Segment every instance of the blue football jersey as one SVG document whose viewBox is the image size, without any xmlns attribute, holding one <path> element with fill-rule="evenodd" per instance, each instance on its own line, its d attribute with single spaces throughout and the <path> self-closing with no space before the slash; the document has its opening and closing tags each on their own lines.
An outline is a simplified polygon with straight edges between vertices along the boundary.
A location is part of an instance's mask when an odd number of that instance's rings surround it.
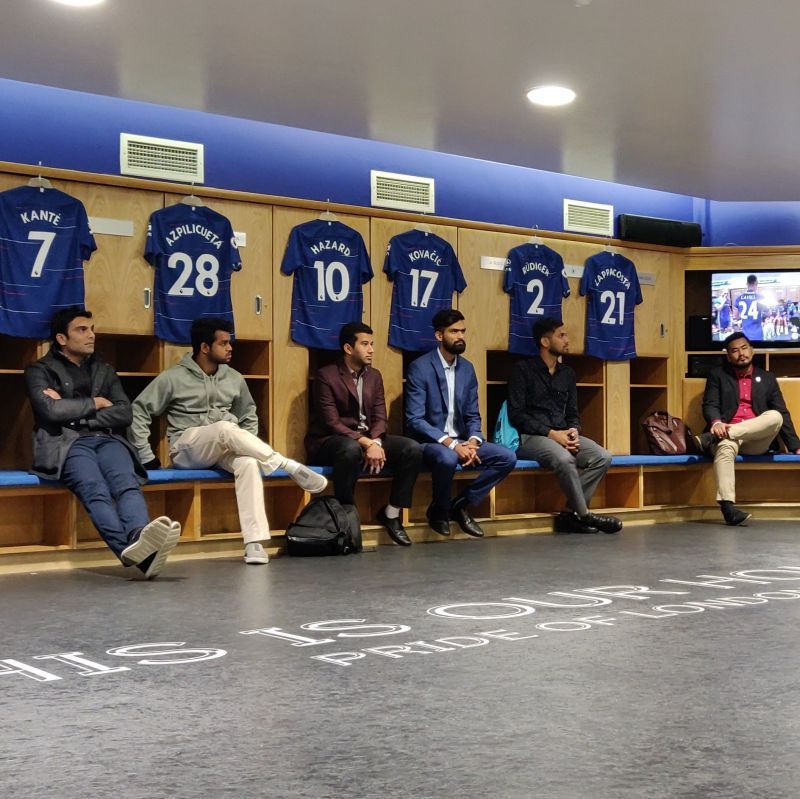
<svg viewBox="0 0 800 799">
<path fill-rule="evenodd" d="M 297 226 L 291 231 L 281 267 L 283 275 L 293 275 L 291 319 L 291 339 L 297 343 L 308 347 L 330 350 L 339 350 L 339 331 L 344 324 L 362 320 L 363 297 L 362 286 L 373 278 L 373 272 L 363 238 L 358 232 L 338 221 L 329 222 L 317 219 Z"/>
<path fill-rule="evenodd" d="M 96 248 L 84 206 L 80 201 L 56 189 L 23 186 L 0 193 L 0 332 L 17 337 L 44 339 L 50 336 L 50 321 L 55 312 L 65 307 L 85 304 L 83 264 Z"/>
<path fill-rule="evenodd" d="M 746 337 L 752 341 L 760 341 L 764 339 L 762 327 L 764 299 L 758 292 L 746 291 L 736 297 L 734 305 L 738 312 L 739 318 L 742 322 L 742 331 Z"/>
<path fill-rule="evenodd" d="M 564 268 L 563 260 L 559 254 L 545 245 L 526 243 L 509 251 L 505 269 L 503 289 L 509 296 L 510 309 L 508 350 L 513 353 L 528 355 L 538 354 L 539 347 L 533 340 L 532 327 L 537 320 L 548 316 L 562 321 L 562 298 L 569 296 L 570 290 Z"/>
<path fill-rule="evenodd" d="M 163 340 L 181 344 L 189 343 L 192 320 L 209 315 L 234 322 L 230 291 L 232 273 L 241 269 L 241 260 L 230 221 L 219 213 L 205 206 L 195 206 L 180 203 L 154 212 L 150 217 L 144 258 L 155 268 L 155 335 Z"/>
<path fill-rule="evenodd" d="M 634 327 L 634 307 L 642 302 L 642 294 L 635 266 L 632 261 L 620 254 L 603 251 L 586 260 L 580 286 L 580 294 L 587 297 L 587 308 L 585 353 L 602 359 L 618 361 L 636 358 Z"/>
<path fill-rule="evenodd" d="M 414 229 L 393 237 L 389 243 L 384 264 L 384 271 L 393 285 L 388 343 L 392 346 L 412 352 L 429 351 L 438 345 L 432 325 L 433 316 L 440 310 L 452 307 L 453 291 L 460 293 L 467 287 L 462 270 L 452 246 L 446 241 L 438 236 Z"/>
</svg>

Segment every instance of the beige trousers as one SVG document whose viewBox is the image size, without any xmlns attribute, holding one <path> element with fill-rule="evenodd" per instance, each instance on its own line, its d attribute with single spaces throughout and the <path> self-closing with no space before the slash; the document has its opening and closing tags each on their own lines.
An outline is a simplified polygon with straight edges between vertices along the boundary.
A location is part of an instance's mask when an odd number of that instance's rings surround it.
<svg viewBox="0 0 800 799">
<path fill-rule="evenodd" d="M 286 458 L 273 450 L 268 444 L 231 422 L 220 421 L 212 424 L 190 428 L 184 431 L 170 450 L 170 457 L 174 466 L 187 469 L 220 468 L 233 474 L 235 479 L 235 491 L 242 534 L 245 544 L 270 539 L 269 523 L 266 516 L 262 476 L 286 465 Z"/>
<path fill-rule="evenodd" d="M 778 411 L 769 410 L 754 418 L 732 425 L 728 430 L 729 438 L 720 440 L 715 444 L 714 459 L 714 467 L 717 489 L 717 501 L 735 501 L 735 459 L 738 453 L 753 455 L 764 454 L 783 425 L 783 417 Z"/>
</svg>

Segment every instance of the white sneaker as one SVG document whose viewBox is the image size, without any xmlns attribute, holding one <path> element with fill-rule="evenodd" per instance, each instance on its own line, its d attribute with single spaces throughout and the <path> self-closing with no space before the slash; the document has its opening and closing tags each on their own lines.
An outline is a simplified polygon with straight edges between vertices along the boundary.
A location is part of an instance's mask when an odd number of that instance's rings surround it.
<svg viewBox="0 0 800 799">
<path fill-rule="evenodd" d="M 244 563 L 259 565 L 267 564 L 269 560 L 268 554 L 260 542 L 252 542 L 245 545 Z"/>
<path fill-rule="evenodd" d="M 169 555 L 178 543 L 181 533 L 181 527 L 180 523 L 176 521 L 172 521 L 169 528 L 169 532 L 162 545 L 157 551 L 152 561 L 144 573 L 147 580 L 153 579 L 160 573 L 164 566 Z"/>
<path fill-rule="evenodd" d="M 327 479 L 322 475 L 315 472 L 311 469 L 303 464 L 289 460 L 285 469 L 293 480 L 302 488 L 310 493 L 319 493 L 325 490 L 328 484 Z"/>
<path fill-rule="evenodd" d="M 124 565 L 129 566 L 138 564 L 162 546 L 170 533 L 171 520 L 165 516 L 160 516 L 148 523 L 141 531 L 137 540 L 123 550 L 120 557 Z"/>
</svg>

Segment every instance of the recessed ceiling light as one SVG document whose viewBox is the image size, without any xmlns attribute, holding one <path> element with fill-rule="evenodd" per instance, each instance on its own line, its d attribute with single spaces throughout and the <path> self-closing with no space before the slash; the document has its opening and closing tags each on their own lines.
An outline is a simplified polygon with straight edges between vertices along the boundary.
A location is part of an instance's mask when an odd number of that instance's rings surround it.
<svg viewBox="0 0 800 799">
<path fill-rule="evenodd" d="M 538 86 L 528 91 L 527 97 L 530 102 L 538 105 L 549 106 L 556 106 L 565 105 L 573 102 L 576 97 L 576 93 L 567 88 L 556 86 Z"/>
<path fill-rule="evenodd" d="M 52 0 L 55 2 L 64 5 L 75 7 L 88 7 L 98 5 L 106 1 L 104 0 Z"/>
</svg>

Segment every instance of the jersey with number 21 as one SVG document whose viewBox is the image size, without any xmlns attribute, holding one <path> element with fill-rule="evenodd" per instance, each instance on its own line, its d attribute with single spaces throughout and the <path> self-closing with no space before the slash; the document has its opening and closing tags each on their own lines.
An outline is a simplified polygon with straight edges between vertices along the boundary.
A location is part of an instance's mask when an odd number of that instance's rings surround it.
<svg viewBox="0 0 800 799">
<path fill-rule="evenodd" d="M 620 254 L 603 251 L 586 260 L 580 286 L 580 294 L 587 297 L 587 307 L 585 353 L 602 359 L 615 361 L 628 360 L 636 357 L 634 325 L 634 307 L 643 301 L 639 280 L 634 263 Z"/>
<path fill-rule="evenodd" d="M 180 203 L 155 212 L 151 215 L 148 230 L 145 257 L 155 268 L 155 335 L 162 340 L 184 344 L 190 342 L 191 323 L 194 319 L 205 316 L 221 318 L 234 323 L 230 291 L 232 272 L 240 270 L 242 265 L 230 221 L 221 214 L 205 206 L 196 206 Z"/>
</svg>

